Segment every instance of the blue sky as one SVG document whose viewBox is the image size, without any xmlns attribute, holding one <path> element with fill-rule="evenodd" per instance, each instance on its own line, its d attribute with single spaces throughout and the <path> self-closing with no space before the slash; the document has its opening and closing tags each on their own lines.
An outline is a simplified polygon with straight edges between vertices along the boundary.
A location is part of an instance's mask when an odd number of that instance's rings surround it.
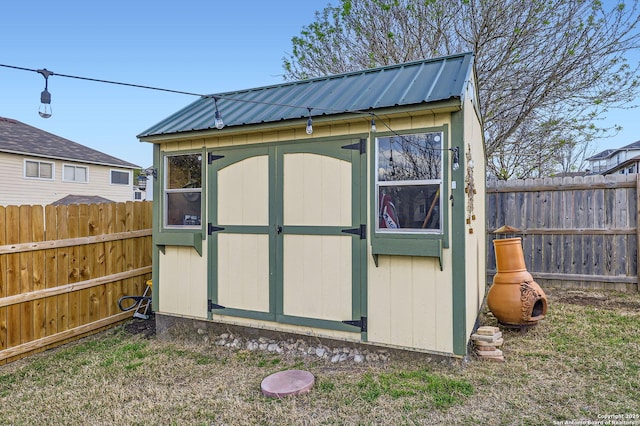
<svg viewBox="0 0 640 426">
<path fill-rule="evenodd" d="M 196 93 L 213 93 L 277 84 L 283 81 L 282 57 L 291 52 L 291 38 L 299 34 L 302 27 L 314 22 L 314 12 L 337 0 L 308 0 L 236 1 L 194 0 L 171 1 L 163 0 L 96 0 L 14 1 L 3 2 L 0 17 L 0 64 L 36 69 L 45 68 L 56 73 L 143 85 Z M 48 87 L 52 97 L 53 116 L 48 119 L 39 118 L 40 93 L 44 88 L 44 79 L 40 74 L 0 67 L 0 116 L 12 118 L 144 167 L 152 165 L 151 144 L 137 141 L 136 135 L 193 101 L 195 97 L 53 76 L 49 77 Z M 640 139 L 640 108 L 629 111 L 612 113 L 605 123 L 622 125 L 625 129 L 613 139 L 599 142 L 598 149 L 619 147 Z"/>
</svg>

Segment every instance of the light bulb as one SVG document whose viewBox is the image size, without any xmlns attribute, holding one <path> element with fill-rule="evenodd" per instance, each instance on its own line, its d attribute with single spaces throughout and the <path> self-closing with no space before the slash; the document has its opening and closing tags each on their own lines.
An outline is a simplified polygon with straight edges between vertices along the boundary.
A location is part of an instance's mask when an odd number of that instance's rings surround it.
<svg viewBox="0 0 640 426">
<path fill-rule="evenodd" d="M 454 147 L 456 148 L 449 148 L 452 152 L 452 170 L 458 170 L 460 166 L 459 161 L 459 147 Z"/>
<path fill-rule="evenodd" d="M 51 94 L 45 89 L 41 94 L 41 104 L 39 110 L 39 115 L 43 118 L 50 118 L 52 115 L 52 110 L 50 105 L 51 101 Z"/>
<path fill-rule="evenodd" d="M 307 122 L 306 128 L 306 132 L 309 136 L 310 135 L 313 133 L 312 119 L 310 117 Z"/>
<path fill-rule="evenodd" d="M 224 128 L 225 125 L 222 119 L 220 112 L 216 109 L 215 114 L 215 126 L 217 129 L 221 129 Z"/>
<path fill-rule="evenodd" d="M 375 133 L 377 131 L 376 122 L 375 124 L 375 119 L 372 118 L 371 123 L 371 132 Z"/>
</svg>

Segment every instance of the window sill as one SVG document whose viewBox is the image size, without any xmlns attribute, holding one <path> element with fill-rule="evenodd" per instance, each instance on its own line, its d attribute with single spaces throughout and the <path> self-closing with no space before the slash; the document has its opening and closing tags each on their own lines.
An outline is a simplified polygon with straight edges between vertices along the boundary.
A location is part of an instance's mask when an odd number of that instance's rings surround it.
<svg viewBox="0 0 640 426">
<path fill-rule="evenodd" d="M 203 235 L 201 231 L 196 232 L 182 231 L 177 232 L 167 232 L 155 233 L 153 236 L 153 242 L 164 254 L 164 246 L 184 246 L 193 247 L 200 256 L 202 256 L 202 245 Z"/>
<path fill-rule="evenodd" d="M 407 256 L 430 257 L 438 258 L 441 271 L 443 268 L 442 260 L 443 248 L 443 242 L 442 238 L 397 238 L 389 237 L 387 238 L 374 238 L 372 245 L 372 253 L 377 267 L 378 255 L 398 255 Z"/>
</svg>

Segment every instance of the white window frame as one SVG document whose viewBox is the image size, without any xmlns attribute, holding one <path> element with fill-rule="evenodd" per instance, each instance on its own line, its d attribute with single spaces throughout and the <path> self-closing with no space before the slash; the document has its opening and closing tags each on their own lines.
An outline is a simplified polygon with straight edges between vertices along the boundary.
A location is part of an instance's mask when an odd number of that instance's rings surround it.
<svg viewBox="0 0 640 426">
<path fill-rule="evenodd" d="M 62 180 L 63 182 L 87 184 L 89 181 L 89 167 L 87 166 L 82 166 L 74 164 L 67 163 L 63 163 L 62 168 Z M 80 181 L 76 179 L 75 178 L 76 175 L 75 170 L 77 169 L 84 169 L 85 171 L 85 179 L 84 181 Z M 66 168 L 71 166 L 74 170 L 74 179 L 66 179 L 65 176 L 65 168 Z"/>
<path fill-rule="evenodd" d="M 202 162 L 202 152 L 178 152 L 165 155 L 163 159 L 163 168 L 164 172 L 163 181 L 163 227 L 166 229 L 184 229 L 197 230 L 202 229 L 204 221 L 202 212 L 204 204 L 202 186 L 203 176 L 201 176 L 201 186 L 196 188 L 168 188 L 169 184 L 169 158 L 179 156 L 195 155 L 199 156 L 199 160 Z M 189 194 L 201 197 L 200 198 L 200 225 L 168 224 L 169 214 L 169 201 L 168 199 L 171 194 L 179 194 L 177 193 Z M 201 163 L 202 172 L 205 166 Z"/>
<path fill-rule="evenodd" d="M 128 170 L 110 169 L 109 174 L 110 185 L 127 186 L 132 186 L 132 175 L 131 171 Z M 128 181 L 126 184 L 122 183 L 114 182 L 113 179 L 113 172 L 128 174 Z"/>
<path fill-rule="evenodd" d="M 37 160 L 31 159 L 24 159 L 23 166 L 23 176 L 25 179 L 46 180 L 51 181 L 55 180 L 55 162 Z M 27 176 L 27 163 L 38 163 L 38 177 L 32 176 Z M 42 164 L 46 164 L 51 166 L 51 177 L 49 178 L 45 177 L 41 177 L 41 172 L 40 172 Z"/>
<path fill-rule="evenodd" d="M 442 213 L 443 199 L 444 169 L 444 159 L 441 154 L 439 179 L 426 179 L 387 181 L 379 180 L 379 148 L 380 139 L 384 139 L 397 137 L 401 138 L 416 135 L 433 134 L 440 137 L 440 148 L 437 150 L 441 153 L 445 151 L 444 146 L 444 135 L 442 131 L 417 131 L 414 133 L 410 133 L 402 135 L 391 135 L 376 137 L 374 146 L 375 166 L 375 186 L 375 190 L 374 199 L 378 200 L 381 189 L 386 187 L 388 188 L 410 186 L 439 186 L 439 205 Z M 375 232 L 381 234 L 432 234 L 441 235 L 443 232 L 444 222 L 445 218 L 440 213 L 439 227 L 422 229 L 414 228 L 381 228 L 377 219 L 375 223 Z M 375 201 L 375 217 L 380 218 L 380 206 L 378 201 Z"/>
</svg>

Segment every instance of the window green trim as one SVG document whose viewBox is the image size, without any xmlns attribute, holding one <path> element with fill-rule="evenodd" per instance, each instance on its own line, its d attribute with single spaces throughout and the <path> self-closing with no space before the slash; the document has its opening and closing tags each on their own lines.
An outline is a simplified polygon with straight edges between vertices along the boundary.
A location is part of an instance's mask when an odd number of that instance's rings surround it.
<svg viewBox="0 0 640 426">
<path fill-rule="evenodd" d="M 206 237 L 205 203 L 206 201 L 206 173 L 207 157 L 206 148 L 198 150 L 172 151 L 160 152 L 155 156 L 154 161 L 157 168 L 157 180 L 154 184 L 154 195 L 157 218 L 154 222 L 153 239 L 155 245 L 164 253 L 165 246 L 182 246 L 193 247 L 200 256 L 202 256 L 202 242 Z M 201 168 L 201 211 L 200 213 L 201 223 L 199 227 L 188 227 L 182 228 L 178 226 L 165 227 L 165 179 L 166 175 L 165 162 L 167 157 L 178 155 L 188 155 L 190 154 L 200 154 L 202 163 Z"/>
<path fill-rule="evenodd" d="M 443 254 L 442 239 L 438 238 L 418 239 L 412 236 L 412 238 L 389 238 L 384 240 L 384 242 L 372 247 L 372 253 L 377 267 L 377 255 L 399 255 L 412 256 L 435 257 L 439 260 L 440 269 L 443 270 L 442 258 Z"/>
<path fill-rule="evenodd" d="M 458 255 L 452 256 L 452 302 L 453 352 L 457 355 L 466 355 L 467 345 L 469 337 L 466 330 L 466 270 L 465 266 L 466 236 L 465 208 L 452 208 L 452 251 Z M 464 190 L 464 175 L 466 170 L 464 156 L 464 111 L 451 113 L 452 127 L 452 144 L 461 147 L 460 161 L 462 166 L 452 174 L 452 179 L 460 183 L 452 192 L 453 196 L 460 199 L 460 206 L 464 204 L 463 199 L 465 195 Z"/>
<path fill-rule="evenodd" d="M 160 248 L 160 250 L 164 252 L 164 246 L 186 246 L 193 247 L 200 256 L 202 256 L 202 246 L 203 234 L 199 232 L 187 232 L 180 231 L 176 232 L 164 232 L 155 234 L 153 238 L 154 244 Z"/>
<path fill-rule="evenodd" d="M 160 247 L 153 244 L 152 249 L 152 308 L 155 313 L 159 310 L 159 273 Z M 159 205 L 157 201 L 153 201 L 152 218 L 152 241 L 154 241 L 157 237 L 160 226 L 160 214 Z M 161 158 L 160 149 L 160 145 L 154 143 L 153 148 L 153 163 L 155 167 L 157 177 L 157 168 Z M 158 200 L 160 189 L 156 178 L 152 178 L 151 182 L 152 182 L 153 199 Z"/>
<path fill-rule="evenodd" d="M 274 321 L 276 315 L 270 312 L 249 310 L 234 308 L 221 308 L 209 310 L 208 315 L 208 319 L 213 319 L 214 315 L 233 316 L 240 317 L 248 319 L 260 320 L 265 321 Z"/>
<path fill-rule="evenodd" d="M 443 163 L 441 194 L 442 199 L 441 210 L 442 231 L 435 233 L 413 232 L 397 233 L 393 232 L 380 232 L 376 230 L 377 219 L 376 214 L 378 200 L 376 186 L 376 143 L 372 138 L 370 161 L 370 192 L 371 196 L 370 209 L 371 244 L 373 257 L 376 264 L 378 255 L 397 255 L 433 257 L 438 258 L 441 270 L 443 268 L 442 257 L 443 248 L 449 248 L 449 234 L 450 194 L 449 181 L 451 170 L 450 160 L 451 156 L 448 130 L 449 126 L 445 125 L 436 127 L 412 129 L 395 132 L 378 132 L 375 137 L 384 137 L 396 135 L 437 132 L 442 132 L 443 136 L 442 147 L 442 165 Z"/>
<path fill-rule="evenodd" d="M 276 321 L 280 323 L 293 325 L 331 330 L 343 331 L 357 333 L 361 333 L 360 327 L 343 323 L 339 321 L 323 319 L 277 314 L 276 317 Z"/>
</svg>

